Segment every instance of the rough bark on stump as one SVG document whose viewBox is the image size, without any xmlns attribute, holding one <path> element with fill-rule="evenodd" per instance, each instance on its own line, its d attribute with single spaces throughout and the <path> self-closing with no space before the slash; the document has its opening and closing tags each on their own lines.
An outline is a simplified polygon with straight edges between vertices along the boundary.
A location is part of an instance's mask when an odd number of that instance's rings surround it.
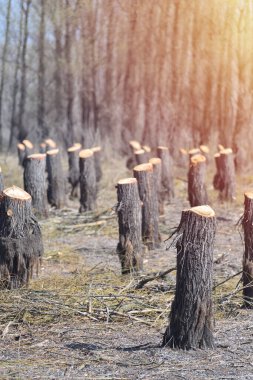
<svg viewBox="0 0 253 380">
<path fill-rule="evenodd" d="M 158 223 L 159 221 L 159 215 L 157 197 L 154 186 L 153 171 L 153 167 L 151 163 L 146 163 L 134 167 L 134 176 L 137 180 L 138 184 L 139 195 L 142 202 L 142 237 L 144 244 L 146 244 L 149 249 L 154 249 L 160 247 L 160 239 Z"/>
<path fill-rule="evenodd" d="M 26 154 L 26 149 L 24 144 L 20 143 L 17 144 L 18 156 L 18 161 L 20 166 L 23 166 L 23 162 L 25 158 Z"/>
<path fill-rule="evenodd" d="M 137 180 L 134 178 L 128 178 L 119 181 L 116 187 L 117 189 L 117 198 L 118 202 L 117 207 L 119 234 L 119 242 L 117 246 L 117 251 L 120 261 L 123 275 L 131 272 L 137 272 L 143 269 L 143 255 L 141 227 L 142 214 L 141 207 L 141 202 L 139 196 Z"/>
<path fill-rule="evenodd" d="M 137 164 L 138 165 L 143 164 L 148 162 L 149 158 L 149 154 L 146 153 L 144 149 L 139 149 L 141 150 L 137 150 L 134 152 L 135 160 Z"/>
<path fill-rule="evenodd" d="M 67 153 L 68 151 L 68 163 L 69 167 L 68 180 L 71 186 L 71 197 L 78 197 L 78 189 L 80 172 L 79 171 L 79 155 L 80 147 L 78 146 L 73 146 L 69 148 L 68 147 Z"/>
<path fill-rule="evenodd" d="M 197 206 L 204 205 L 208 203 L 208 199 L 206 187 L 205 183 L 206 167 L 206 158 L 202 155 L 198 154 L 193 156 L 190 161 L 190 165 L 188 173 L 188 197 L 191 207 Z"/>
<path fill-rule="evenodd" d="M 31 196 L 23 190 L 14 186 L 0 193 L 0 287 L 10 289 L 17 288 L 27 284 L 33 273 L 34 268 L 38 269 L 43 253 L 43 247 L 41 231 L 39 226 L 32 213 L 31 206 Z"/>
<path fill-rule="evenodd" d="M 97 147 L 92 147 L 91 149 L 93 153 L 94 157 L 95 170 L 96 174 L 96 182 L 99 183 L 102 177 L 101 160 L 101 147 L 99 146 L 95 146 Z"/>
<path fill-rule="evenodd" d="M 242 220 L 242 225 L 244 233 L 244 244 L 245 244 L 243 260 L 243 294 L 244 302 L 245 306 L 249 308 L 253 308 L 253 192 L 248 192 L 244 194 L 245 198 L 244 203 L 244 214 Z"/>
<path fill-rule="evenodd" d="M 235 174 L 235 170 L 234 159 L 232 150 L 229 148 L 221 151 L 220 154 L 219 162 L 220 166 L 221 186 L 220 192 L 219 196 L 221 200 L 226 201 L 231 201 L 235 200 L 235 192 L 236 185 Z"/>
<path fill-rule="evenodd" d="M 153 171 L 154 187 L 156 189 L 157 195 L 158 204 L 159 214 L 164 214 L 164 205 L 161 187 L 162 171 L 162 163 L 161 159 L 157 157 L 154 157 L 149 160 L 149 163 L 151 163 L 153 167 Z"/>
<path fill-rule="evenodd" d="M 96 206 L 97 189 L 96 182 L 96 174 L 95 169 L 94 156 L 92 150 L 88 149 L 84 149 L 79 152 L 79 158 L 80 180 L 80 205 L 79 212 L 93 211 Z"/>
<path fill-rule="evenodd" d="M 54 207 L 59 209 L 64 206 L 65 202 L 65 181 L 63 175 L 61 160 L 59 152 L 59 149 L 53 149 L 47 151 L 46 158 L 46 165 L 48 176 L 48 183 L 47 196 L 49 204 Z"/>
<path fill-rule="evenodd" d="M 172 303 L 170 318 L 170 323 L 166 330 L 163 340 L 163 346 L 182 349 L 214 348 L 213 333 L 212 288 L 213 264 L 213 249 L 216 226 L 215 215 L 214 211 L 208 206 L 198 206 L 182 212 L 181 220 L 177 232 L 177 240 L 176 244 L 177 252 L 177 272 L 175 297 Z"/>
<path fill-rule="evenodd" d="M 173 162 L 172 158 L 169 153 L 169 149 L 168 148 L 163 146 L 159 146 L 157 149 L 157 153 L 158 157 L 162 160 L 162 193 L 163 199 L 164 201 L 168 201 L 170 202 L 174 196 L 174 191 L 173 170 Z"/>
<path fill-rule="evenodd" d="M 1 166 L 0 168 L 0 192 L 3 191 L 4 187 L 4 181 Z"/>
<path fill-rule="evenodd" d="M 46 175 L 45 171 L 46 165 L 46 154 L 32 154 L 25 159 L 24 164 L 24 187 L 25 191 L 31 195 L 32 199 L 32 205 L 35 215 L 44 217 L 48 216 L 47 191 L 46 186 Z"/>
</svg>

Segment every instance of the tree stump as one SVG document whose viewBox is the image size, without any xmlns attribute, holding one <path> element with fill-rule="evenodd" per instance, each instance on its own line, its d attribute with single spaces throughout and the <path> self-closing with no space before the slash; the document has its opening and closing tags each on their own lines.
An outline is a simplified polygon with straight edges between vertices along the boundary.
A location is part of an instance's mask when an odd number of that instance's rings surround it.
<svg viewBox="0 0 253 380">
<path fill-rule="evenodd" d="M 34 147 L 31 141 L 26 139 L 22 141 L 22 142 L 25 147 L 25 155 L 24 159 L 25 158 L 30 155 L 33 154 L 34 148 Z"/>
<path fill-rule="evenodd" d="M 96 174 L 96 182 L 99 183 L 102 177 L 101 160 L 101 147 L 99 146 L 95 146 L 97 147 L 92 147 L 91 149 L 93 153 L 94 157 L 95 170 Z"/>
<path fill-rule="evenodd" d="M 64 206 L 65 202 L 65 181 L 63 175 L 61 160 L 59 152 L 59 149 L 53 149 L 47 151 L 46 158 L 46 165 L 48 176 L 48 183 L 47 196 L 49 204 L 53 207 L 58 209 Z"/>
<path fill-rule="evenodd" d="M 236 185 L 235 176 L 235 170 L 234 159 L 232 149 L 228 148 L 221 151 L 220 154 L 219 162 L 220 166 L 221 186 L 219 197 L 222 201 L 231 201 L 235 200 Z"/>
<path fill-rule="evenodd" d="M 202 155 L 198 154 L 193 156 L 190 161 L 190 167 L 188 173 L 188 197 L 191 207 L 205 205 L 208 203 L 208 199 L 206 187 L 205 183 L 206 167 L 206 158 Z"/>
<path fill-rule="evenodd" d="M 0 168 L 0 192 L 3 191 L 4 187 L 4 181 L 1 166 Z"/>
<path fill-rule="evenodd" d="M 32 199 L 32 205 L 35 215 L 42 217 L 47 217 L 48 215 L 47 193 L 46 184 L 46 176 L 45 172 L 46 164 L 46 154 L 32 154 L 25 159 L 24 164 L 24 187 L 25 191 L 31 195 Z"/>
<path fill-rule="evenodd" d="M 215 212 L 208 206 L 198 206 L 182 212 L 181 220 L 177 232 L 177 240 L 176 244 L 177 252 L 177 272 L 175 297 L 172 303 L 170 318 L 170 323 L 166 330 L 163 340 L 163 346 L 182 349 L 214 348 L 213 335 L 212 287 L 213 267 L 213 249 L 216 227 Z"/>
<path fill-rule="evenodd" d="M 200 149 L 198 148 L 195 148 L 191 149 L 188 151 L 189 161 L 190 162 L 192 157 L 198 154 L 200 154 Z"/>
<path fill-rule="evenodd" d="M 79 158 L 80 180 L 80 205 L 79 212 L 93 211 L 95 209 L 96 205 L 97 188 L 96 183 L 96 174 L 95 169 L 94 156 L 92 150 L 88 149 L 84 149 L 79 152 Z"/>
<path fill-rule="evenodd" d="M 143 269 L 143 256 L 141 226 L 142 211 L 141 210 L 141 202 L 139 196 L 137 180 L 134 178 L 129 178 L 118 181 L 117 187 L 117 197 L 118 201 L 117 208 L 119 232 L 119 242 L 117 246 L 117 251 L 120 261 L 123 275 L 131 272 L 137 272 Z"/>
<path fill-rule="evenodd" d="M 161 186 L 162 191 L 161 191 L 163 198 L 164 201 L 168 201 L 170 202 L 174 196 L 174 192 L 173 173 L 173 162 L 172 158 L 169 153 L 169 149 L 168 148 L 163 146 L 158 146 L 157 151 L 158 156 L 162 161 L 162 188 Z"/>
<path fill-rule="evenodd" d="M 0 279 L 1 287 L 11 289 L 20 287 L 27 284 L 33 273 L 34 268 L 38 269 L 43 253 L 42 235 L 38 224 L 32 213 L 31 206 L 31 196 L 23 190 L 14 186 L 4 190 L 0 195 Z"/>
<path fill-rule="evenodd" d="M 146 153 L 144 149 L 139 149 L 141 150 L 137 150 L 134 152 L 135 160 L 135 161 L 137 164 L 138 165 L 146 163 L 148 163 L 149 158 L 149 154 Z"/>
<path fill-rule="evenodd" d="M 23 164 L 26 154 L 26 149 L 24 144 L 20 143 L 17 144 L 18 156 L 18 161 L 20 166 L 23 166 Z"/>
<path fill-rule="evenodd" d="M 247 192 L 243 195 L 245 196 L 244 205 L 245 209 L 244 210 L 244 214 L 242 220 L 242 225 L 244 233 L 244 242 L 245 246 L 243 260 L 243 291 L 244 305 L 248 308 L 253 308 L 253 192 Z"/>
<path fill-rule="evenodd" d="M 142 236 L 143 242 L 147 245 L 148 249 L 154 249 L 160 247 L 160 238 L 158 225 L 159 219 L 158 204 L 157 199 L 157 195 L 154 188 L 153 167 L 151 163 L 146 163 L 134 167 L 134 176 L 138 182 L 139 195 L 142 202 Z"/>
<path fill-rule="evenodd" d="M 80 172 L 79 169 L 79 155 L 80 147 L 78 146 L 73 146 L 69 148 L 68 147 L 67 153 L 68 151 L 68 163 L 69 167 L 68 180 L 71 186 L 71 192 L 70 196 L 74 198 L 74 197 L 78 197 L 78 189 Z"/>
<path fill-rule="evenodd" d="M 153 167 L 153 171 L 154 187 L 156 190 L 157 194 L 158 204 L 159 214 L 164 214 L 164 205 L 161 187 L 162 171 L 161 173 L 162 167 L 162 162 L 160 158 L 156 157 L 149 159 L 149 163 L 151 163 Z"/>
</svg>

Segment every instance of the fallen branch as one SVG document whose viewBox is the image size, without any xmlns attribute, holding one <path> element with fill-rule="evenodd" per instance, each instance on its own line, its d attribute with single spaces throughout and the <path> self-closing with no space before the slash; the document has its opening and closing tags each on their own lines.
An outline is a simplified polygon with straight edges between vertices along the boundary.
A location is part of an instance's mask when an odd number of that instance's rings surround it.
<svg viewBox="0 0 253 380">
<path fill-rule="evenodd" d="M 152 281 L 163 277 L 169 273 L 176 270 L 176 266 L 165 271 L 159 272 L 156 275 L 145 278 L 139 281 L 135 287 L 135 289 L 139 289 L 143 288 L 145 284 Z"/>
<path fill-rule="evenodd" d="M 243 272 L 242 270 L 233 275 L 229 277 L 223 281 L 219 283 L 213 287 L 213 290 L 220 286 L 221 285 L 225 283 L 231 279 L 237 276 Z"/>
</svg>

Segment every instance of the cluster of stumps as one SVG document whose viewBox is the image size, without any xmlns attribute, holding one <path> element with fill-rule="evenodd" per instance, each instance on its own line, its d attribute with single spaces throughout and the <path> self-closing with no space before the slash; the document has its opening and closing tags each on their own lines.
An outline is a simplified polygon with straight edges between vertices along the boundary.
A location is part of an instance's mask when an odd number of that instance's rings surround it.
<svg viewBox="0 0 253 380">
<path fill-rule="evenodd" d="M 213 282 L 213 251 L 216 228 L 216 219 L 214 210 L 208 204 L 208 196 L 205 182 L 206 164 L 209 159 L 209 148 L 203 145 L 199 148 L 188 150 L 180 149 L 182 163 L 188 162 L 188 198 L 191 208 L 182 211 L 180 224 L 174 234 L 177 252 L 177 272 L 175 297 L 171 308 L 170 323 L 163 337 L 163 346 L 185 349 L 196 348 L 214 348 L 213 331 L 212 292 Z M 149 249 L 160 248 L 160 237 L 158 227 L 159 214 L 163 213 L 165 200 L 170 200 L 174 195 L 172 168 L 172 160 L 167 147 L 159 146 L 153 154 L 147 146 L 141 146 L 137 141 L 129 141 L 132 153 L 127 162 L 128 169 L 133 168 L 133 177 L 120 180 L 117 185 L 118 201 L 119 241 L 117 249 L 122 268 L 122 273 L 137 272 L 143 269 L 143 244 Z M 247 192 L 245 196 L 245 210 L 242 222 L 245 239 L 245 250 L 243 264 L 243 294 L 246 307 L 253 306 L 253 193 Z M 219 191 L 219 199 L 223 201 L 233 201 L 235 197 L 235 173 L 234 158 L 232 150 L 219 145 L 219 153 L 215 154 L 216 173 L 213 180 L 213 187 Z"/>
<path fill-rule="evenodd" d="M 36 149 L 28 139 L 17 145 L 19 162 L 23 169 L 23 175 L 24 189 L 14 186 L 5 189 L 2 172 L 0 175 L 0 282 L 0 287 L 10 289 L 17 288 L 28 284 L 34 270 L 38 271 L 43 253 L 43 242 L 38 219 L 48 217 L 49 205 L 54 208 L 59 209 L 66 205 L 67 182 L 64 177 L 60 153 L 53 139 L 47 139 L 37 147 L 40 153 L 35 153 Z M 74 198 L 80 196 L 80 212 L 91 211 L 95 209 L 99 182 L 102 174 L 100 166 L 100 147 L 94 147 L 90 149 L 82 149 L 81 144 L 77 143 L 68 149 L 68 161 L 69 165 L 68 180 L 71 188 L 70 197 Z"/>
<path fill-rule="evenodd" d="M 215 213 L 208 203 L 205 181 L 206 162 L 210 159 L 207 146 L 201 146 L 200 149 L 194 149 L 189 151 L 181 150 L 181 159 L 188 162 L 188 197 L 191 208 L 182 211 L 180 224 L 175 232 L 175 238 L 177 253 L 177 272 L 175 297 L 171 308 L 170 323 L 164 335 L 163 345 L 182 349 L 214 347 L 213 332 L 212 292 L 213 272 L 213 250 L 216 227 Z M 0 274 L 1 287 L 11 289 L 27 284 L 34 268 L 38 268 L 43 252 L 42 236 L 36 217 L 48 217 L 48 204 L 58 209 L 65 205 L 65 184 L 59 150 L 53 140 L 48 139 L 41 144 L 39 153 L 34 153 L 32 143 L 26 139 L 18 147 L 19 162 L 24 169 L 24 190 L 14 186 L 4 190 L 2 175 L 0 179 Z M 119 180 L 116 187 L 118 200 L 117 209 L 119 232 L 119 241 L 117 248 L 123 274 L 137 273 L 143 269 L 143 257 L 146 249 L 158 249 L 161 245 L 161 238 L 159 232 L 159 216 L 164 213 L 164 202 L 170 202 L 174 195 L 172 158 L 167 147 L 159 146 L 154 155 L 148 146 L 141 146 L 137 141 L 130 141 L 131 155 L 127 162 L 127 167 L 133 171 L 133 177 Z M 71 186 L 71 197 L 76 197 L 80 194 L 80 212 L 91 211 L 95 209 L 99 181 L 102 174 L 100 166 L 100 146 L 89 149 L 82 149 L 80 144 L 76 144 L 68 149 L 69 176 L 68 181 Z M 245 239 L 245 250 L 243 264 L 243 293 L 246 307 L 252 306 L 253 291 L 253 193 L 248 191 L 245 195 L 245 210 L 242 222 Z M 235 170 L 232 150 L 220 147 L 220 152 L 215 155 L 216 171 L 213 182 L 214 188 L 219 190 L 219 198 L 224 201 L 232 201 L 235 197 Z"/>
</svg>

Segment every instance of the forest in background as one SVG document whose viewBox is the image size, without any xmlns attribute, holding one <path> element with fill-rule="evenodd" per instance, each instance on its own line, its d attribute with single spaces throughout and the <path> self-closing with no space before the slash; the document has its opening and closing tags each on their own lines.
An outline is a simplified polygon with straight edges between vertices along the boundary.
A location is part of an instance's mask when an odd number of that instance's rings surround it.
<svg viewBox="0 0 253 380">
<path fill-rule="evenodd" d="M 191 148 L 201 143 L 213 145 L 218 142 L 233 149 L 237 156 L 237 163 L 243 166 L 252 159 L 251 141 L 253 137 L 253 0 L 245 0 L 86 0 L 0 0 L 0 150 L 7 151 L 25 138 L 37 141 L 50 137 L 69 147 L 78 140 L 86 147 L 102 142 L 123 153 L 127 150 L 127 140 L 134 138 L 153 147 L 159 144 L 168 145 L 175 157 L 180 147 Z"/>
</svg>

